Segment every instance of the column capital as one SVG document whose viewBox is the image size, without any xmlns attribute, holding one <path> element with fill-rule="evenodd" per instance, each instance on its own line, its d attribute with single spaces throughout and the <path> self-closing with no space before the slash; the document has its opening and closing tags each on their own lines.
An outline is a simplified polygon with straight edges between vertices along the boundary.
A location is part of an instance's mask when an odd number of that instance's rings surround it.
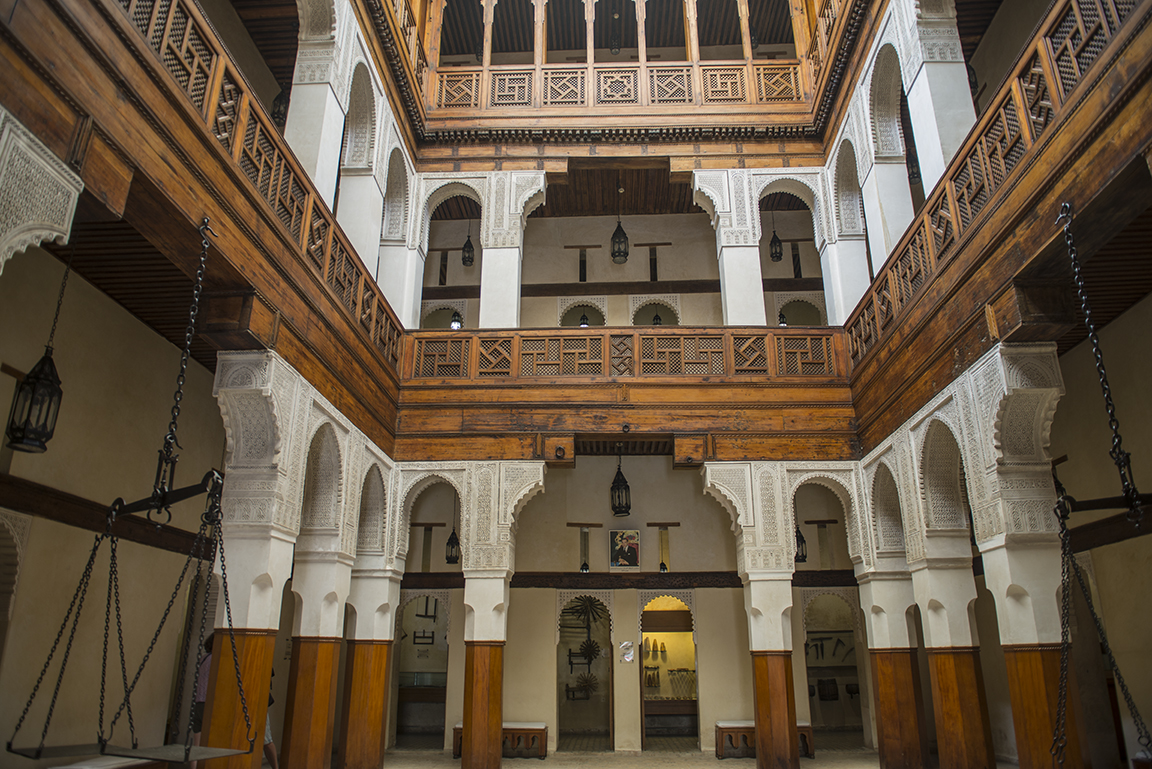
<svg viewBox="0 0 1152 769">
<path fill-rule="evenodd" d="M 42 143 L 9 112 L 0 105 L 0 273 L 6 263 L 15 253 L 46 241 L 67 244 L 79 195 L 84 186 L 79 176 Z"/>
</svg>

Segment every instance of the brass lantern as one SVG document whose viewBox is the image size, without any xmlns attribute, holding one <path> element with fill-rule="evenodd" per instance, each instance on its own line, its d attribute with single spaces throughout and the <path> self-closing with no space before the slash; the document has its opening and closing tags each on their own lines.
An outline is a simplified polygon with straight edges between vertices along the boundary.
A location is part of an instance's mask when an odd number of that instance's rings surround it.
<svg viewBox="0 0 1152 769">
<path fill-rule="evenodd" d="M 52 358 L 53 348 L 47 345 L 44 355 L 18 384 L 7 426 L 8 447 L 15 450 L 32 453 L 42 453 L 46 451 L 46 442 L 52 438 L 58 417 L 62 394 L 61 382 Z"/>
<path fill-rule="evenodd" d="M 620 451 L 623 445 L 618 443 L 618 468 L 611 486 L 611 507 L 614 517 L 625 517 L 630 515 L 630 487 L 622 472 Z"/>
<path fill-rule="evenodd" d="M 774 211 L 772 217 L 773 232 L 770 241 L 770 258 L 772 262 L 778 262 L 782 261 L 783 255 L 783 248 L 782 243 L 777 235 L 774 224 Z"/>
<path fill-rule="evenodd" d="M 629 251 L 629 241 L 618 216 L 618 222 L 611 239 L 611 257 L 614 263 L 619 264 L 623 264 L 627 262 Z"/>
<path fill-rule="evenodd" d="M 470 267 L 474 265 L 475 249 L 471 241 L 470 234 L 470 219 L 469 222 L 469 229 L 466 241 L 462 248 L 462 263 L 464 267 Z"/>
<path fill-rule="evenodd" d="M 796 554 L 794 559 L 796 563 L 806 563 L 807 559 L 807 552 L 806 541 L 798 526 L 796 526 L 795 535 L 796 533 Z"/>
<path fill-rule="evenodd" d="M 446 544 L 446 564 L 458 564 L 460 556 L 460 542 L 454 526 Z"/>
<path fill-rule="evenodd" d="M 450 326 L 452 330 L 457 331 L 461 329 L 463 325 L 463 321 L 461 316 L 458 311 L 454 311 L 450 322 Z"/>
</svg>

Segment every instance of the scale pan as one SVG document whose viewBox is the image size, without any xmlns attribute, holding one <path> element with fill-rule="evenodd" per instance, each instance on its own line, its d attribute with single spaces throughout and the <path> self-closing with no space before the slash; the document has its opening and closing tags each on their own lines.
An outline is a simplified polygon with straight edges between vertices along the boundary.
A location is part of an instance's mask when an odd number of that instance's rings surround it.
<svg viewBox="0 0 1152 769">
<path fill-rule="evenodd" d="M 53 746 L 19 748 L 13 747 L 11 743 L 7 743 L 7 751 L 11 753 L 34 759 L 82 756 L 94 756 L 102 753 L 100 743 Z"/>
<path fill-rule="evenodd" d="M 199 761 L 235 755 L 247 754 L 252 751 L 232 748 L 217 748 L 206 746 L 192 746 L 186 758 L 184 744 L 171 744 L 158 746 L 136 748 L 136 749 L 111 745 L 106 746 L 103 753 L 105 755 L 165 762 L 177 764 L 194 761 Z"/>
</svg>

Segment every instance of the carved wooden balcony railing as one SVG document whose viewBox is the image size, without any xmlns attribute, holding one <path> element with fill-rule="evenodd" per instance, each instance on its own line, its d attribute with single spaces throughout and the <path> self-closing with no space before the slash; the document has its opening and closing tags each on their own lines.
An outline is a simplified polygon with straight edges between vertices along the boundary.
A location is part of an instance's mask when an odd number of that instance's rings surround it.
<svg viewBox="0 0 1152 769">
<path fill-rule="evenodd" d="M 855 367 L 894 326 L 904 310 L 924 294 L 925 287 L 943 271 L 981 224 L 984 212 L 994 210 L 1017 173 L 1033 155 L 1036 144 L 1067 112 L 1073 91 L 1090 76 L 1104 48 L 1130 19 L 1137 0 L 1065 0 L 1056 4 L 979 121 L 846 324 L 851 362 Z"/>
<path fill-rule="evenodd" d="M 514 108 L 580 108 L 583 115 L 590 109 L 604 108 L 605 112 L 621 107 L 669 107 L 669 112 L 679 112 L 687 103 L 707 106 L 773 104 L 802 101 L 804 96 L 801 86 L 799 62 L 779 62 L 765 63 L 726 62 L 667 65 L 601 64 L 589 68 L 582 64 L 547 64 L 538 70 L 532 66 L 446 67 L 435 73 L 434 101 L 428 117 L 442 117 L 436 111 L 480 110 Z"/>
<path fill-rule="evenodd" d="M 144 42 L 157 56 L 202 117 L 205 129 L 214 137 L 298 244 L 303 261 L 322 279 L 353 320 L 359 324 L 394 370 L 398 370 L 402 327 L 301 166 L 256 99 L 194 2 L 187 0 L 117 0 Z"/>
<path fill-rule="evenodd" d="M 585 329 L 454 332 L 432 331 L 413 332 L 405 337 L 405 380 L 467 380 L 474 383 L 530 379 L 608 379 L 654 377 L 742 377 L 817 379 L 823 381 L 847 376 L 843 332 L 839 330 L 736 328 L 623 328 Z"/>
</svg>

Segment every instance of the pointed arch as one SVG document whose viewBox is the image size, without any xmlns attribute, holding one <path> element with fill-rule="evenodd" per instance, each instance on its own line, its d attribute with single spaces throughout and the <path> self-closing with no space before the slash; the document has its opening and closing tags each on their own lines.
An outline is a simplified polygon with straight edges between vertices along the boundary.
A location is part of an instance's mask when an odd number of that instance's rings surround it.
<svg viewBox="0 0 1152 769">
<path fill-rule="evenodd" d="M 376 99 L 371 77 L 365 64 L 361 62 L 356 65 L 351 82 L 341 158 L 341 168 L 368 169 L 372 167 L 375 154 L 376 132 Z"/>
<path fill-rule="evenodd" d="M 880 49 L 876 56 L 869 85 L 869 113 L 874 152 L 877 157 L 903 158 L 905 154 L 905 143 L 900 118 L 900 102 L 902 90 L 901 65 L 898 53 L 892 43 L 886 43 Z"/>
<path fill-rule="evenodd" d="M 859 179 L 856 152 L 850 140 L 846 139 L 841 142 L 836 161 L 834 188 L 836 200 L 836 210 L 838 229 L 838 235 L 859 235 L 864 233 L 865 229 L 863 209 L 863 201 Z"/>
<path fill-rule="evenodd" d="M 383 552 L 385 538 L 385 522 L 387 507 L 387 494 L 382 471 L 379 464 L 373 463 L 367 472 L 363 482 L 360 503 L 357 545 L 357 555 L 370 552 Z"/>
<path fill-rule="evenodd" d="M 406 239 L 409 221 L 409 192 L 410 186 L 407 166 L 402 152 L 399 147 L 393 147 L 388 160 L 382 240 L 402 241 Z"/>
<path fill-rule="evenodd" d="M 814 175 L 810 180 L 799 175 L 792 177 L 760 177 L 757 181 L 759 188 L 756 192 L 757 203 L 766 196 L 778 192 L 788 193 L 801 200 L 809 209 L 813 218 L 813 232 L 817 249 L 822 248 L 826 240 L 833 239 L 834 232 L 826 231 L 824 226 L 825 216 L 818 187 L 819 183 Z M 834 230 L 833 226 L 828 230 Z"/>
<path fill-rule="evenodd" d="M 464 178 L 456 180 L 446 179 L 435 179 L 430 186 L 423 190 L 424 198 L 419 208 L 421 217 L 420 226 L 415 243 L 410 243 L 410 246 L 419 248 L 425 252 L 427 248 L 432 214 L 440 204 L 452 197 L 461 196 L 471 199 L 480 205 L 482 221 L 484 207 L 486 203 L 485 183 L 483 179 Z"/>
<path fill-rule="evenodd" d="M 335 429 L 331 423 L 325 422 L 318 429 L 310 443 L 305 471 L 301 525 L 301 530 L 338 528 L 341 523 L 340 517 L 342 478 L 341 452 Z"/>
<path fill-rule="evenodd" d="M 899 497 L 899 490 L 894 474 L 886 461 L 881 460 L 873 477 L 871 499 L 872 497 L 874 536 L 878 553 L 905 553 L 905 540 L 901 505 Z"/>
<path fill-rule="evenodd" d="M 951 428 L 940 419 L 933 419 L 926 430 L 921 454 L 919 475 L 924 504 L 926 528 L 964 530 L 969 528 L 968 521 L 970 514 L 962 457 L 959 443 Z"/>
</svg>

